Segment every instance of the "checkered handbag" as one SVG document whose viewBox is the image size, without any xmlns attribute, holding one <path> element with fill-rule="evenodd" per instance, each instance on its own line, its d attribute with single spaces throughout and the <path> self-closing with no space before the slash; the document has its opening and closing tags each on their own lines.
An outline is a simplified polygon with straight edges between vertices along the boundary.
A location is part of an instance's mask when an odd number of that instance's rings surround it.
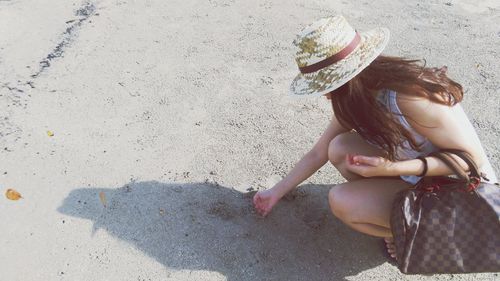
<svg viewBox="0 0 500 281">
<path fill-rule="evenodd" d="M 441 160 L 454 171 L 457 177 L 436 176 L 422 178 L 413 188 L 402 191 L 396 196 L 391 214 L 391 229 L 395 243 L 397 264 L 400 271 L 406 274 L 463 273 L 480 272 L 500 272 L 500 186 L 483 181 L 478 169 L 469 154 L 455 150 L 442 150 L 430 155 Z M 463 159 L 469 166 L 470 173 L 465 172 L 452 156 L 451 152 Z"/>
</svg>

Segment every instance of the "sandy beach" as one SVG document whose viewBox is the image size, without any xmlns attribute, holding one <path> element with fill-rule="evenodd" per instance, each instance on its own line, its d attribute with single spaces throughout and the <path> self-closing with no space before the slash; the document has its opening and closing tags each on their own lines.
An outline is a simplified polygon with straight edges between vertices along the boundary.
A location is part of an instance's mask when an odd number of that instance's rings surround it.
<svg viewBox="0 0 500 281">
<path fill-rule="evenodd" d="M 464 86 L 463 106 L 476 129 L 495 171 L 500 171 L 500 2 L 495 0 L 477 1 L 448 1 L 434 0 L 412 1 L 263 0 L 251 1 L 227 0 L 83 0 L 0 0 L 0 230 L 0 280 L 231 280 L 498 280 L 498 273 L 422 276 L 405 276 L 385 260 L 378 239 L 355 232 L 335 218 L 328 209 L 327 190 L 344 180 L 331 165 L 326 165 L 281 202 L 267 218 L 262 219 L 253 210 L 250 200 L 254 191 L 270 187 L 288 172 L 304 153 L 308 151 L 327 125 L 332 114 L 331 105 L 323 98 L 296 99 L 288 96 L 289 84 L 297 72 L 292 41 L 303 27 L 321 17 L 342 14 L 360 31 L 382 26 L 391 29 L 391 40 L 383 54 L 426 60 L 429 66 L 448 66 L 449 75 Z M 16 202 L 3 196 L 8 188 L 17 190 L 24 197 Z"/>
</svg>

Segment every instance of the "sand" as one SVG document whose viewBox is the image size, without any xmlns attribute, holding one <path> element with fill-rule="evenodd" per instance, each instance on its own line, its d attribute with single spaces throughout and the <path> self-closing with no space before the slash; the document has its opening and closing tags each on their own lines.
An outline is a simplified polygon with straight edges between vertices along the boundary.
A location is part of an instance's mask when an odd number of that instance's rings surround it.
<svg viewBox="0 0 500 281">
<path fill-rule="evenodd" d="M 465 99 L 463 105 L 476 129 L 495 169 L 500 169 L 500 110 L 499 86 L 500 6 L 497 1 L 329 1 L 143 0 L 62 1 L 0 0 L 0 229 L 0 264 L 1 280 L 397 280 L 494 280 L 498 274 L 403 276 L 383 258 L 378 240 L 351 230 L 328 212 L 327 194 L 330 186 L 342 182 L 340 175 L 328 164 L 302 185 L 298 193 L 279 203 L 271 215 L 264 220 L 255 214 L 250 203 L 252 192 L 267 187 L 286 174 L 321 134 L 333 112 L 324 98 L 294 99 L 287 96 L 289 83 L 297 73 L 291 41 L 301 28 L 318 18 L 341 13 L 360 31 L 379 26 L 387 26 L 393 32 L 385 54 L 427 59 L 428 66 L 447 65 L 451 76 L 465 87 Z M 9 187 L 19 191 L 24 198 L 18 201 L 7 200 L 3 195 Z M 102 192 L 106 200 L 105 207 L 98 197 Z"/>
</svg>

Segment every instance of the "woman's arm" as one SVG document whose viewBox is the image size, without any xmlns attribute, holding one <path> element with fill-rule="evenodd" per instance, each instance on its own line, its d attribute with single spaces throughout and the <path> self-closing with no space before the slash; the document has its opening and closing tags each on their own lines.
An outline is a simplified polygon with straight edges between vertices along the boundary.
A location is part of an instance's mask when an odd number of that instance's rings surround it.
<svg viewBox="0 0 500 281">
<path fill-rule="evenodd" d="M 285 178 L 283 179 L 272 188 L 267 190 L 263 190 L 256 193 L 253 199 L 254 206 L 259 214 L 266 216 L 272 209 L 275 204 L 287 193 L 309 177 L 320 168 L 328 161 L 328 149 L 330 141 L 339 134 L 348 131 L 347 129 L 343 128 L 334 116 L 332 120 L 327 128 L 310 151 L 303 156 Z"/>
<path fill-rule="evenodd" d="M 426 99 L 407 98 L 398 96 L 398 106 L 412 127 L 420 134 L 426 138 L 437 147 L 445 149 L 458 149 L 470 153 L 475 163 L 481 167 L 485 161 L 481 148 L 481 144 L 470 124 L 462 124 L 457 116 L 449 106 L 432 102 Z M 395 167 L 400 175 L 417 175 L 421 173 L 423 169 L 423 164 L 421 160 L 410 160 L 397 163 Z M 427 157 L 428 167 L 427 176 L 448 175 L 454 172 L 439 159 L 432 157 Z M 468 166 L 462 159 L 457 156 L 453 156 L 463 168 L 468 170 Z"/>
<path fill-rule="evenodd" d="M 392 175 L 419 175 L 423 172 L 424 166 L 423 162 L 418 159 L 410 159 L 412 160 L 399 161 L 394 163 Z M 426 157 L 428 165 L 428 171 L 426 172 L 426 176 L 432 176 L 449 175 L 454 173 L 449 167 L 441 161 L 434 157 Z M 463 168 L 468 170 L 467 165 L 459 158 L 454 156 L 455 159 L 460 160 L 459 164 L 460 163 Z"/>
<path fill-rule="evenodd" d="M 341 133 L 348 132 L 349 130 L 344 128 L 338 121 L 334 115 L 331 121 L 326 129 L 311 150 L 302 157 L 288 174 L 288 175 L 273 187 L 281 197 L 290 191 L 313 174 L 325 164 L 328 160 L 328 147 L 331 140 Z"/>
<path fill-rule="evenodd" d="M 485 160 L 481 148 L 481 144 L 475 133 L 471 135 L 472 128 L 470 124 L 461 124 L 456 115 L 449 106 L 435 103 L 423 98 L 409 97 L 398 95 L 397 100 L 398 105 L 405 118 L 416 131 L 436 146 L 445 149 L 458 149 L 469 153 L 478 167 L 481 167 Z M 424 165 L 421 160 L 415 159 L 393 162 L 381 157 L 371 157 L 356 155 L 347 159 L 347 169 L 364 177 L 383 176 L 420 175 L 423 171 Z M 454 173 L 447 165 L 437 158 L 431 157 L 426 157 L 428 165 L 427 176 L 449 175 Z M 460 157 L 452 155 L 462 167 L 468 170 L 468 166 Z"/>
</svg>

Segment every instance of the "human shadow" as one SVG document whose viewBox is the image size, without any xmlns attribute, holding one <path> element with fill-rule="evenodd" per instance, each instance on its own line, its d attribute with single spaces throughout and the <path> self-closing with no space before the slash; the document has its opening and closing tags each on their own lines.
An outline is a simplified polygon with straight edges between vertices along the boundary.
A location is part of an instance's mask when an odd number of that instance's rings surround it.
<svg viewBox="0 0 500 281">
<path fill-rule="evenodd" d="M 253 192 L 244 193 L 215 184 L 200 183 L 184 184 L 169 184 L 153 181 L 143 182 L 132 182 L 120 188 L 79 188 L 71 191 L 57 210 L 63 214 L 93 221 L 95 230 L 103 229 L 113 236 L 132 245 L 168 268 L 179 270 L 204 270 L 220 272 L 229 280 L 340 280 L 384 263 L 384 258 L 379 248 L 379 240 L 353 231 L 330 214 L 326 195 L 330 186 L 323 185 L 305 185 L 282 200 L 265 220 L 255 213 L 251 203 Z M 98 198 L 101 191 L 106 195 L 107 207 L 102 205 Z"/>
</svg>

